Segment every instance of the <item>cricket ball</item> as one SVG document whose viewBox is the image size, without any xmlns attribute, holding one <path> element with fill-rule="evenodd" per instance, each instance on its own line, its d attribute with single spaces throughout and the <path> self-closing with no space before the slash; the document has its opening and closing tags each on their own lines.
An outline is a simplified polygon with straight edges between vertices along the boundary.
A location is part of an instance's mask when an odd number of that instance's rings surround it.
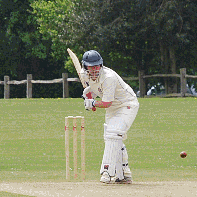
<svg viewBox="0 0 197 197">
<path fill-rule="evenodd" d="M 181 159 L 182 158 L 185 158 L 187 155 L 188 154 L 184 151 L 183 150 L 180 154 Z"/>
</svg>

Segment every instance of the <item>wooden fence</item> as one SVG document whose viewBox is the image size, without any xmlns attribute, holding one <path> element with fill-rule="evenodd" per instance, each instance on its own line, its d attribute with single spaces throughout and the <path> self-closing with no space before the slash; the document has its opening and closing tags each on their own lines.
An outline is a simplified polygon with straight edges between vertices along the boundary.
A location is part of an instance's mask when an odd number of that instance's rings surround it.
<svg viewBox="0 0 197 197">
<path fill-rule="evenodd" d="M 169 95 L 164 95 L 167 96 L 175 96 L 179 97 L 192 96 L 188 94 L 187 93 L 187 78 L 190 78 L 197 79 L 197 76 L 189 75 L 186 74 L 186 68 L 181 68 L 180 70 L 180 74 L 162 74 L 146 75 L 145 76 L 144 71 L 139 71 L 138 74 L 138 79 L 132 79 L 135 80 L 139 80 L 139 83 L 140 97 L 145 97 L 146 93 L 146 83 L 145 79 L 147 78 L 158 77 L 165 77 L 165 78 L 169 77 L 173 77 L 180 78 L 180 84 L 181 90 L 179 94 L 178 93 L 174 93 Z M 125 79 L 126 81 L 126 78 Z"/>
<path fill-rule="evenodd" d="M 25 80 L 19 81 L 15 81 L 17 80 L 10 81 L 9 76 L 4 76 L 4 81 L 0 81 L 0 84 L 3 85 L 4 85 L 4 99 L 9 99 L 10 97 L 10 85 L 15 85 L 26 84 L 26 97 L 28 98 L 32 98 L 32 84 L 47 84 L 62 83 L 63 91 L 63 98 L 68 98 L 69 96 L 69 89 L 68 82 L 80 82 L 79 78 L 68 78 L 68 74 L 66 73 L 62 73 L 62 78 L 58 79 L 48 80 L 33 80 L 32 75 L 33 74 L 27 74 L 27 79 Z"/>
<path fill-rule="evenodd" d="M 58 79 L 48 80 L 33 80 L 32 75 L 33 74 L 27 74 L 27 78 L 26 80 L 18 81 L 15 80 L 11 81 L 9 80 L 9 76 L 4 76 L 4 81 L 0 81 L 0 85 L 4 85 L 4 99 L 9 99 L 10 97 L 10 85 L 15 85 L 26 84 L 26 97 L 28 98 L 32 98 L 32 84 L 38 83 L 43 84 L 45 84 L 62 83 L 63 91 L 63 98 L 68 98 L 69 96 L 69 89 L 68 82 L 80 82 L 79 78 L 68 78 L 68 74 L 66 73 L 62 73 L 62 78 Z M 187 92 L 187 88 L 186 86 L 187 82 L 187 78 L 190 78 L 197 79 L 197 76 L 189 75 L 186 74 L 186 68 L 182 68 L 181 70 L 180 68 L 180 74 L 163 74 L 145 75 L 143 70 L 138 72 L 138 77 L 123 77 L 124 81 L 131 80 L 138 80 L 139 82 L 140 97 L 144 97 L 146 94 L 146 83 L 145 79 L 147 78 L 158 77 L 175 77 L 180 78 L 181 93 L 179 94 L 173 94 L 174 96 L 178 96 L 185 97 Z"/>
</svg>

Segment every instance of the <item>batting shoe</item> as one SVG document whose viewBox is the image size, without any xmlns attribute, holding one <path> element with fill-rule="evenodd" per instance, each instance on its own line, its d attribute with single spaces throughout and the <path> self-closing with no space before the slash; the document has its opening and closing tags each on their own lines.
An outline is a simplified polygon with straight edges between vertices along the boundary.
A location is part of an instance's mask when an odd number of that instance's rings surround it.
<svg viewBox="0 0 197 197">
<path fill-rule="evenodd" d="M 125 184 L 132 184 L 132 177 L 128 177 L 124 176 L 124 180 Z"/>
<path fill-rule="evenodd" d="M 131 184 L 132 182 L 132 177 L 130 176 L 124 176 L 124 179 L 121 180 L 116 176 L 112 177 L 111 176 L 111 180 L 110 183 L 113 184 Z"/>
<path fill-rule="evenodd" d="M 124 169 L 124 178 L 125 180 L 128 184 L 132 183 L 132 174 L 129 167 L 128 167 Z"/>
<path fill-rule="evenodd" d="M 132 182 L 132 180 L 127 178 L 125 180 L 125 178 L 121 180 L 118 178 L 117 178 L 114 183 L 117 184 L 131 184 Z"/>
<path fill-rule="evenodd" d="M 111 184 L 111 179 L 110 175 L 106 172 L 104 172 L 101 177 L 100 182 L 109 184 L 110 182 Z"/>
<path fill-rule="evenodd" d="M 125 177 L 124 175 L 124 179 L 120 180 L 116 175 L 115 177 L 111 177 L 111 182 L 109 183 L 116 184 L 131 184 L 132 182 L 132 181 L 131 177 Z"/>
</svg>

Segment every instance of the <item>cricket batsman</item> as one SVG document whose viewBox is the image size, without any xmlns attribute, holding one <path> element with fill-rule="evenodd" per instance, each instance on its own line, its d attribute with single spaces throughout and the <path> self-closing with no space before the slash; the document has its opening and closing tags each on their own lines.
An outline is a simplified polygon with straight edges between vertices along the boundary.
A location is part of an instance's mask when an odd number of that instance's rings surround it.
<svg viewBox="0 0 197 197">
<path fill-rule="evenodd" d="M 104 183 L 132 183 L 132 175 L 130 169 L 128 165 L 128 156 L 126 148 L 123 142 L 127 137 L 127 132 L 131 126 L 137 114 L 139 108 L 139 104 L 136 95 L 131 87 L 123 81 L 121 77 L 117 73 L 111 69 L 103 66 L 103 60 L 101 56 L 96 50 L 91 50 L 84 53 L 82 61 L 82 68 L 80 74 L 84 80 L 89 86 L 84 89 L 83 93 L 85 109 L 90 110 L 95 107 L 98 108 L 105 108 L 106 111 L 104 127 L 104 135 L 105 147 L 104 151 L 103 158 L 100 170 L 101 177 L 100 181 Z M 93 99 L 88 99 L 86 95 L 89 93 L 91 93 Z M 98 95 L 103 101 L 96 101 L 95 99 Z"/>
</svg>

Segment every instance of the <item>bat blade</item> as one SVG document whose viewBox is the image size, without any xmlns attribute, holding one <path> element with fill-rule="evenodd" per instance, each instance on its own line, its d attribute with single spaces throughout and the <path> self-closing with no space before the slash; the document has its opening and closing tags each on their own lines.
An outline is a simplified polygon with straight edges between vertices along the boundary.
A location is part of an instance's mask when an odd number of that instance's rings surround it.
<svg viewBox="0 0 197 197">
<path fill-rule="evenodd" d="M 81 68 L 82 68 L 80 63 L 76 55 L 75 56 L 75 52 L 74 54 L 68 47 L 67 52 L 68 52 L 70 57 L 71 57 L 72 60 L 78 75 L 83 87 L 84 88 L 88 87 L 87 86 L 85 82 L 81 76 L 80 75 Z"/>
<path fill-rule="evenodd" d="M 69 54 L 69 55 L 71 58 L 76 70 L 80 80 L 84 89 L 85 87 L 86 89 L 87 85 L 85 81 L 84 81 L 80 74 L 80 72 L 82 68 L 80 63 L 76 55 L 74 54 L 76 53 L 71 52 L 73 51 L 68 48 L 67 51 Z M 92 99 L 92 97 L 91 93 L 89 94 L 87 94 L 88 99 Z M 96 108 L 94 107 L 91 109 L 94 111 L 96 111 Z"/>
</svg>

